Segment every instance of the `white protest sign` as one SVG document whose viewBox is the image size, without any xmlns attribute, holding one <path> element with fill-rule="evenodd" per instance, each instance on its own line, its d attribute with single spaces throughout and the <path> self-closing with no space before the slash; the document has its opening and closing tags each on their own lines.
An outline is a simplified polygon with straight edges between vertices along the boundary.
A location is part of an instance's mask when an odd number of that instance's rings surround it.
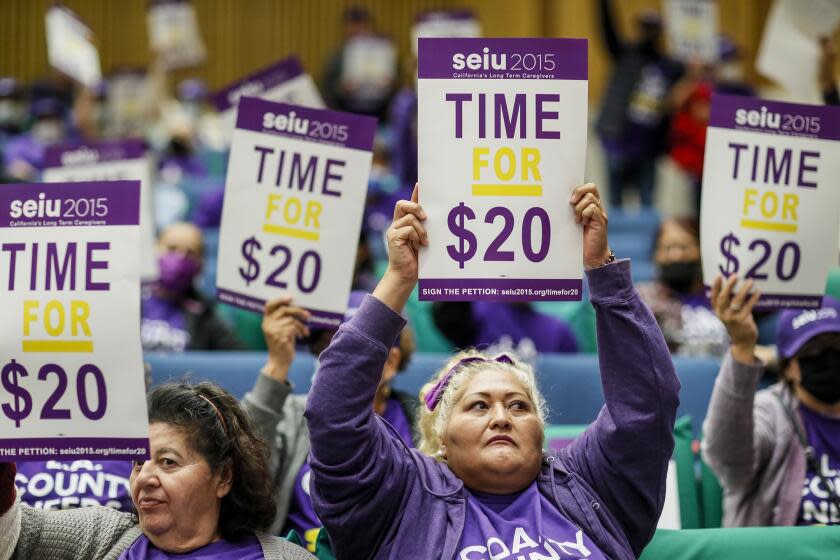
<svg viewBox="0 0 840 560">
<path fill-rule="evenodd" d="M 418 41 L 420 37 L 429 38 L 433 37 L 440 38 L 474 38 L 481 37 L 481 27 L 474 13 L 469 10 L 431 10 L 418 15 L 412 28 L 412 51 L 416 57 L 418 50 Z"/>
<path fill-rule="evenodd" d="M 89 88 L 96 86 L 101 80 L 101 69 L 98 51 L 93 42 L 93 33 L 83 21 L 73 12 L 65 7 L 56 5 L 49 8 L 45 16 L 47 45 L 47 52 L 50 65 Z"/>
<path fill-rule="evenodd" d="M 718 60 L 718 43 L 719 39 L 718 22 L 718 6 L 716 0 L 668 0 L 665 4 L 665 13 L 666 31 L 673 54 L 680 60 L 713 63 Z"/>
<path fill-rule="evenodd" d="M 267 100 L 314 108 L 324 108 L 325 105 L 314 81 L 309 74 L 305 73 L 297 57 L 289 57 L 244 77 L 213 94 L 211 100 L 219 114 L 220 124 L 229 142 L 236 123 L 236 108 L 242 96 L 256 97 Z"/>
<path fill-rule="evenodd" d="M 194 6 L 189 0 L 154 0 L 150 4 L 147 16 L 149 36 L 152 49 L 161 55 L 164 65 L 169 69 L 174 69 L 195 66 L 202 63 L 206 56 L 206 50 L 200 32 Z"/>
<path fill-rule="evenodd" d="M 312 324 L 335 328 L 341 321 L 349 297 L 371 162 L 376 120 L 370 117 L 270 102 L 244 96 L 240 101 L 229 162 L 221 227 L 217 275 L 218 298 L 225 303 L 261 312 L 265 300 L 290 293 L 296 303 L 312 312 Z"/>
<path fill-rule="evenodd" d="M 581 39 L 419 39 L 419 153 L 420 201 L 429 217 L 426 224 L 431 245 L 420 252 L 419 299 L 465 301 L 580 300 L 582 283 L 582 229 L 575 221 L 569 200 L 572 190 L 583 182 L 587 127 L 587 42 Z"/>
<path fill-rule="evenodd" d="M 138 139 L 88 143 L 77 142 L 50 147 L 45 154 L 44 182 L 59 182 L 139 180 L 141 185 L 140 218 L 141 240 L 141 251 L 136 257 L 139 264 L 141 280 L 154 281 L 158 275 L 155 246 L 155 229 L 153 205 L 153 163 L 144 142 Z"/>
<path fill-rule="evenodd" d="M 0 323 L 0 461 L 91 458 L 132 459 L 148 457 L 148 432 L 144 372 L 140 345 L 139 224 L 140 186 L 138 181 L 4 185 L 0 192 L 0 287 L 0 304 L 5 320 Z"/>
<path fill-rule="evenodd" d="M 353 106 L 368 109 L 375 107 L 388 97 L 397 79 L 397 49 L 391 40 L 385 37 L 374 35 L 365 35 L 352 38 L 345 45 L 343 50 L 340 81 L 342 86 L 352 92 Z"/>
<path fill-rule="evenodd" d="M 782 103 L 747 97 L 716 95 L 713 99 L 706 144 L 701 211 L 701 244 L 704 282 L 709 288 L 717 275 L 738 274 L 741 279 L 752 279 L 762 294 L 758 308 L 800 307 L 819 307 L 829 269 L 836 260 L 836 241 L 840 227 L 840 189 L 836 183 L 840 173 L 840 108 Z"/>
</svg>

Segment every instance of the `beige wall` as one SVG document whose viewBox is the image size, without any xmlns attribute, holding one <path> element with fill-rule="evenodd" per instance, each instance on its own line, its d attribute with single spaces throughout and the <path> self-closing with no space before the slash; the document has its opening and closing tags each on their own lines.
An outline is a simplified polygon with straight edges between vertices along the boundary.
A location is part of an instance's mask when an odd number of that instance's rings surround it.
<svg viewBox="0 0 840 560">
<path fill-rule="evenodd" d="M 364 5 L 370 9 L 380 30 L 396 38 L 403 57 L 407 59 L 410 51 L 409 31 L 415 12 L 444 7 L 470 7 L 478 14 L 486 36 L 513 37 L 521 36 L 584 37 L 590 39 L 590 91 L 592 99 L 598 99 L 609 67 L 599 34 L 596 0 L 195 0 L 202 33 L 208 47 L 209 62 L 202 67 L 179 73 L 175 79 L 193 74 L 205 78 L 211 87 L 219 87 L 248 72 L 293 53 L 298 53 L 308 70 L 317 76 L 324 61 L 340 42 L 340 15 L 347 5 Z M 146 0 L 64 0 L 65 4 L 84 18 L 97 35 L 104 72 L 119 65 L 145 65 L 148 61 L 145 10 Z M 53 0 L 0 0 L 0 74 L 32 79 L 48 72 L 44 33 L 44 12 Z M 741 45 L 750 60 L 754 57 L 771 0 L 720 0 L 722 29 Z M 613 4 L 625 35 L 631 33 L 633 14 L 645 7 L 660 8 L 660 0 L 621 0 Z"/>
</svg>

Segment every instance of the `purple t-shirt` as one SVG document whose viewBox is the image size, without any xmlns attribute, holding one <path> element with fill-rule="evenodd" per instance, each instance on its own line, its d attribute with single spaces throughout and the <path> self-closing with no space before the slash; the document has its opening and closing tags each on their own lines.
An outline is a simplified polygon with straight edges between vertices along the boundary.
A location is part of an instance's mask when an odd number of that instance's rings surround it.
<svg viewBox="0 0 840 560">
<path fill-rule="evenodd" d="M 804 406 L 800 406 L 799 411 L 804 423 L 809 444 L 813 447 L 822 476 L 834 485 L 836 492 L 840 486 L 840 418 L 831 418 L 810 410 Z M 812 525 L 816 524 L 833 525 L 840 524 L 840 513 L 830 501 L 827 489 L 810 465 L 807 466 L 797 525 Z"/>
<path fill-rule="evenodd" d="M 540 494 L 535 481 L 520 494 L 508 495 L 492 495 L 466 490 L 467 499 L 464 528 L 455 558 L 459 560 L 477 560 L 489 558 L 537 558 L 606 560 L 603 554 L 587 535 L 562 515 L 550 501 Z"/>
<path fill-rule="evenodd" d="M 284 534 L 293 529 L 299 534 L 306 544 L 308 550 L 314 552 L 317 536 L 322 524 L 318 518 L 312 506 L 310 487 L 311 469 L 307 458 L 297 475 L 294 484 L 292 498 L 287 516 L 287 520 Z M 398 399 L 389 397 L 382 417 L 394 427 L 406 444 L 413 447 L 413 438 L 411 425 Z"/>
<path fill-rule="evenodd" d="M 174 560 L 178 559 L 189 560 L 263 560 L 264 556 L 261 546 L 256 536 L 250 535 L 237 542 L 222 540 L 212 543 L 187 553 L 180 554 L 164 552 L 154 547 L 145 535 L 142 535 L 125 551 L 120 555 L 119 560 Z"/>
<path fill-rule="evenodd" d="M 49 510 L 69 509 L 88 506 L 103 505 L 122 511 L 133 511 L 133 506 L 131 501 L 129 479 L 132 468 L 131 461 L 101 461 L 80 460 L 76 461 L 36 461 L 18 462 L 15 483 L 22 501 L 35 508 Z"/>
<path fill-rule="evenodd" d="M 184 313 L 178 303 L 155 296 L 153 292 L 150 290 L 143 295 L 141 303 L 141 337 L 143 351 L 183 351 L 188 347 L 190 340 L 190 335 L 187 329 Z"/>
<path fill-rule="evenodd" d="M 515 351 L 522 359 L 529 360 L 536 357 L 537 352 L 576 352 L 578 348 L 576 339 L 571 329 L 561 320 L 537 311 L 528 305 L 488 302 L 473 302 L 472 307 L 472 316 L 476 326 L 475 346 L 488 345 L 494 346 L 493 351 Z"/>
</svg>

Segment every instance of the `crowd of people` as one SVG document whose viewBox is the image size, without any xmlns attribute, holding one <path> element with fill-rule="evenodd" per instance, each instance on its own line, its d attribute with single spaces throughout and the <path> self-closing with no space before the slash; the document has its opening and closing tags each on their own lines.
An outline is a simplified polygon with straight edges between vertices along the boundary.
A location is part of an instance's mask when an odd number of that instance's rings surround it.
<svg viewBox="0 0 840 560">
<path fill-rule="evenodd" d="M 430 243 L 417 186 L 417 95 L 413 76 L 404 87 L 393 41 L 378 33 L 369 11 L 355 6 L 344 13 L 344 43 L 327 61 L 320 80 L 322 98 L 330 108 L 375 116 L 380 120 L 350 299 L 342 325 L 334 330 L 309 328 L 309 312 L 285 295 L 267 302 L 262 316 L 213 302 L 211 290 L 223 196 L 227 147 L 205 83 L 191 78 L 171 89 L 165 67 L 156 59 L 148 69 L 118 69 L 96 89 L 84 88 L 61 76 L 25 83 L 13 77 L 0 78 L 1 182 L 40 182 L 47 148 L 64 143 L 143 137 L 156 162 L 153 184 L 158 278 L 142 288 L 141 337 L 144 351 L 266 350 L 266 365 L 253 373 L 253 387 L 240 402 L 214 383 L 172 383 L 148 388 L 151 459 L 133 463 L 100 460 L 0 463 L 0 558 L 229 559 L 311 559 L 323 539 L 336 558 L 500 558 L 533 552 L 528 558 L 637 558 L 652 538 L 662 511 L 680 387 L 671 356 L 711 357 L 722 363 L 703 425 L 702 456 L 723 485 L 723 526 L 840 525 L 840 302 L 826 294 L 821 309 L 755 313 L 760 291 L 736 275 L 717 278 L 708 295 L 702 277 L 699 211 L 706 129 L 713 91 L 754 96 L 738 46 L 722 35 L 716 64 L 677 61 L 665 50 L 661 15 L 649 10 L 636 15 L 636 40 L 621 38 L 610 0 L 597 0 L 599 23 L 612 66 L 593 124 L 605 156 L 605 189 L 589 183 L 575 188 L 570 201 L 583 236 L 583 262 L 590 301 L 577 304 L 595 317 L 586 328 L 531 303 L 443 302 L 426 305 L 416 300 L 419 250 Z M 545 451 L 546 406 L 533 369 L 539 354 L 585 352 L 591 339 L 597 353 L 605 403 L 597 418 L 572 444 L 558 452 Z M 694 214 L 664 217 L 656 229 L 649 252 L 656 276 L 634 286 L 630 261 L 610 249 L 607 210 L 627 205 L 625 192 L 637 188 L 641 206 L 653 210 L 658 161 L 668 156 L 694 184 Z M 417 350 L 446 350 L 452 355 L 416 396 L 391 387 Z M 823 39 L 819 86 L 827 104 L 838 104 L 832 43 Z M 310 394 L 296 394 L 288 376 L 297 353 L 316 356 Z M 359 82 L 346 67 L 366 51 L 383 68 L 379 80 Z M 775 383 L 759 390 L 769 371 L 779 373 Z"/>
</svg>

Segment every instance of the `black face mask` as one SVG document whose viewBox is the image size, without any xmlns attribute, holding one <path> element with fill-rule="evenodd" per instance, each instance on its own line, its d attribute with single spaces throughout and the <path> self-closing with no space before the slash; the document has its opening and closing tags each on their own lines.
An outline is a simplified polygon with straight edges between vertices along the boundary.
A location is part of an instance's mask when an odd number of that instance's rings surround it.
<svg viewBox="0 0 840 560">
<path fill-rule="evenodd" d="M 170 140 L 168 148 L 169 153 L 177 157 L 187 156 L 191 154 L 191 148 L 188 142 L 178 138 L 174 138 Z"/>
<path fill-rule="evenodd" d="M 679 293 L 688 293 L 696 282 L 700 277 L 701 270 L 699 261 L 680 261 L 658 265 L 659 280 L 670 289 Z"/>
<path fill-rule="evenodd" d="M 829 405 L 833 405 L 840 401 L 840 349 L 828 349 L 813 357 L 802 357 L 798 358 L 801 374 L 801 387 L 820 401 Z"/>
</svg>

